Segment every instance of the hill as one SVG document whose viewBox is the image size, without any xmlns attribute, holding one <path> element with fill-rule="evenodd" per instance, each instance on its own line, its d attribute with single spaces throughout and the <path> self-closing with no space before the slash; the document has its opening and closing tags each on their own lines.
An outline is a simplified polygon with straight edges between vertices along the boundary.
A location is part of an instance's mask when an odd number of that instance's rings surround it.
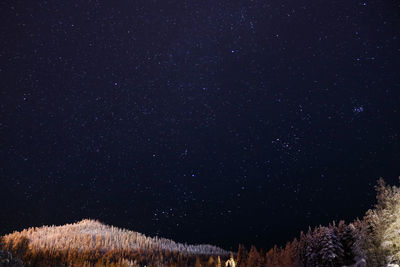
<svg viewBox="0 0 400 267">
<path fill-rule="evenodd" d="M 12 251 L 26 262 L 36 265 L 46 262 L 46 264 L 53 263 L 69 263 L 74 262 L 78 266 L 86 262 L 87 265 L 96 264 L 102 264 L 105 266 L 108 264 L 125 262 L 127 266 L 134 266 L 137 264 L 166 264 L 172 262 L 187 262 L 194 261 L 198 258 L 203 258 L 213 256 L 227 257 L 230 252 L 215 246 L 209 245 L 190 245 L 178 243 L 168 239 L 156 237 L 148 237 L 140 233 L 118 228 L 100 223 L 99 221 L 86 219 L 77 223 L 60 226 L 45 226 L 26 229 L 20 232 L 16 232 L 6 235 L 2 239 L 2 246 L 7 250 Z"/>
</svg>

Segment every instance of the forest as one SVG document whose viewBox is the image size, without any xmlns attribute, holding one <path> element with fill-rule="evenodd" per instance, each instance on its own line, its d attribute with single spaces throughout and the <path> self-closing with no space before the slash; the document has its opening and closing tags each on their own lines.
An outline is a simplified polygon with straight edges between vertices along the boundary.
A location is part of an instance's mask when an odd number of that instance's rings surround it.
<svg viewBox="0 0 400 267">
<path fill-rule="evenodd" d="M 377 202 L 373 209 L 368 210 L 362 219 L 357 219 L 350 223 L 340 222 L 308 229 L 282 247 L 275 246 L 267 251 L 252 246 L 248 249 L 239 244 L 238 251 L 233 253 L 211 245 L 194 245 L 180 244 L 168 239 L 147 237 L 139 233 L 108 226 L 92 220 L 84 220 L 78 223 L 61 226 L 45 226 L 37 228 L 32 228 L 2 236 L 0 240 L 0 255 L 9 254 L 8 258 L 3 256 L 0 259 L 0 266 L 22 266 L 13 259 L 20 259 L 25 266 L 86 266 L 90 267 L 111 266 L 117 266 L 136 267 L 140 266 L 167 267 L 182 267 L 187 266 L 202 267 L 283 267 L 287 266 L 296 267 L 321 266 L 395 266 L 400 263 L 400 187 L 386 185 L 383 179 L 379 179 L 375 187 L 377 194 Z"/>
</svg>

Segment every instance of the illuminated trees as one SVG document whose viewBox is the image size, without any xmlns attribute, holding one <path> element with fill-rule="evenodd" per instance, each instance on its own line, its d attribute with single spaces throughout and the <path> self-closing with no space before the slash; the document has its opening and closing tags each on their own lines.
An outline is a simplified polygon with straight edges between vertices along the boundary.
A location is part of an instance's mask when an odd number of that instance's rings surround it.
<svg viewBox="0 0 400 267">
<path fill-rule="evenodd" d="M 362 220 L 356 220 L 352 223 L 346 225 L 342 220 L 336 227 L 335 223 L 325 227 L 320 226 L 311 231 L 311 227 L 305 235 L 302 231 L 299 240 L 291 244 L 287 244 L 285 248 L 279 248 L 275 247 L 267 253 L 265 261 L 266 266 L 335 266 L 350 265 L 356 262 L 362 262 L 365 258 L 369 266 L 384 266 L 389 263 L 400 264 L 400 189 L 396 186 L 387 186 L 381 178 L 376 186 L 377 196 L 377 203 L 374 210 L 368 210 Z"/>
<path fill-rule="evenodd" d="M 358 240 L 359 242 L 360 238 L 360 235 L 353 224 L 345 225 L 344 221 L 340 221 L 337 227 L 337 231 L 338 237 L 339 240 L 342 245 L 343 250 L 343 254 L 341 258 L 340 264 L 343 265 L 349 265 L 359 258 L 363 258 L 365 257 L 358 252 L 361 250 L 357 249 Z"/>
<path fill-rule="evenodd" d="M 222 267 L 221 259 L 225 264 L 229 253 L 219 248 L 208 245 L 195 246 L 176 243 L 174 241 L 158 237 L 150 238 L 139 233 L 108 226 L 92 220 L 84 220 L 78 223 L 58 227 L 52 226 L 48 227 L 32 228 L 10 234 L 0 238 L 0 249 L 11 251 L 15 256 L 19 257 L 32 266 L 93 266 L 97 267 L 112 266 L 136 267 L 141 266 L 184 267 Z M 309 228 L 307 233 L 300 232 L 300 238 L 287 243 L 283 248 L 275 246 L 266 253 L 259 251 L 253 246 L 248 251 L 240 244 L 236 256 L 235 267 L 251 267 L 264 266 L 268 267 L 347 266 L 359 262 L 367 262 L 369 266 L 384 266 L 389 263 L 396 264 L 400 263 L 400 189 L 395 186 L 388 186 L 380 179 L 376 187 L 377 193 L 377 203 L 374 209 L 368 211 L 362 220 L 356 220 L 352 223 L 348 224 L 341 220 L 337 226 L 334 222 L 327 226 L 318 226 L 313 229 Z"/>
<path fill-rule="evenodd" d="M 400 263 L 400 192 L 400 188 L 396 186 L 390 186 L 386 185 L 383 179 L 379 179 L 378 184 L 375 188 L 377 192 L 377 203 L 374 210 L 368 210 L 360 225 L 361 231 L 361 248 L 365 251 L 367 258 L 367 262 L 372 266 L 383 266 L 388 263 Z"/>
<path fill-rule="evenodd" d="M 238 250 L 236 258 L 237 267 L 242 267 L 246 266 L 247 251 L 246 251 L 245 247 L 241 244 L 239 244 Z"/>
<path fill-rule="evenodd" d="M 263 264 L 263 260 L 260 255 L 256 248 L 257 247 L 252 246 L 248 255 L 246 266 L 249 267 L 261 267 Z"/>
<path fill-rule="evenodd" d="M 225 267 L 236 267 L 236 263 L 234 259 L 233 254 L 231 254 L 229 259 L 225 262 Z"/>
<path fill-rule="evenodd" d="M 217 258 L 217 262 L 216 267 L 221 267 L 221 260 L 219 255 Z"/>
<path fill-rule="evenodd" d="M 343 256 L 343 250 L 342 245 L 337 237 L 335 232 L 336 232 L 334 227 L 320 227 L 321 234 L 320 239 L 321 246 L 321 250 L 319 251 L 320 261 L 323 266 L 337 266 L 339 261 Z"/>
<path fill-rule="evenodd" d="M 208 267 L 213 267 L 214 265 L 215 260 L 214 259 L 212 256 L 210 256 L 208 261 L 207 264 Z"/>
<path fill-rule="evenodd" d="M 164 266 L 174 263 L 181 267 L 185 267 L 191 264 L 195 264 L 195 257 L 198 256 L 198 264 L 206 266 L 208 258 L 203 258 L 198 255 L 217 255 L 226 256 L 230 253 L 212 245 L 190 245 L 177 243 L 171 240 L 157 237 L 151 238 L 136 232 L 120 229 L 91 220 L 84 220 L 78 223 L 61 226 L 45 226 L 38 228 L 31 228 L 4 236 L 1 245 L 5 250 L 12 251 L 14 255 L 22 258 L 36 266 L 53 266 L 59 264 L 67 264 L 73 266 L 141 266 L 145 265 Z"/>
</svg>

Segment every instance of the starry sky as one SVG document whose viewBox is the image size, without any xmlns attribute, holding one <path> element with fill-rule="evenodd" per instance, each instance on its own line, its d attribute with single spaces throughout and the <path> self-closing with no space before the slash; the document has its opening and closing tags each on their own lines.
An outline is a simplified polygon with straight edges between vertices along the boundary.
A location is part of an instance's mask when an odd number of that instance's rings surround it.
<svg viewBox="0 0 400 267">
<path fill-rule="evenodd" d="M 396 183 L 400 174 L 400 109 L 400 6 L 398 1 L 366 0 L 246 0 L 216 0 L 46 1 L 5 1 L 0 3 L 0 179 L 0 234 L 32 226 L 71 223 L 88 217 L 113 225 L 189 243 L 209 243 L 236 250 L 238 243 L 268 248 L 276 243 L 281 245 L 309 227 L 344 219 L 348 221 L 362 216 L 375 202 L 374 184 L 381 175 L 390 183 Z"/>
</svg>

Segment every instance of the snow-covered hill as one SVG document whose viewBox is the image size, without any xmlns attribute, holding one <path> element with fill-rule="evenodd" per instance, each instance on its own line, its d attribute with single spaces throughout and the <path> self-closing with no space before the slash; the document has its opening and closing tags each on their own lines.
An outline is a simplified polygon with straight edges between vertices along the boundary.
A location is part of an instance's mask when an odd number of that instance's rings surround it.
<svg viewBox="0 0 400 267">
<path fill-rule="evenodd" d="M 16 232 L 4 236 L 4 242 L 8 243 L 19 240 L 24 237 L 29 240 L 29 250 L 61 250 L 95 251 L 106 252 L 112 250 L 128 250 L 126 251 L 138 250 L 142 252 L 166 251 L 177 252 L 194 255 L 200 254 L 211 255 L 227 255 L 230 253 L 216 246 L 206 245 L 190 245 L 178 243 L 168 239 L 156 237 L 148 237 L 140 233 L 102 224 L 98 221 L 85 219 L 77 223 L 60 226 L 45 226 L 26 229 L 20 232 Z"/>
</svg>

